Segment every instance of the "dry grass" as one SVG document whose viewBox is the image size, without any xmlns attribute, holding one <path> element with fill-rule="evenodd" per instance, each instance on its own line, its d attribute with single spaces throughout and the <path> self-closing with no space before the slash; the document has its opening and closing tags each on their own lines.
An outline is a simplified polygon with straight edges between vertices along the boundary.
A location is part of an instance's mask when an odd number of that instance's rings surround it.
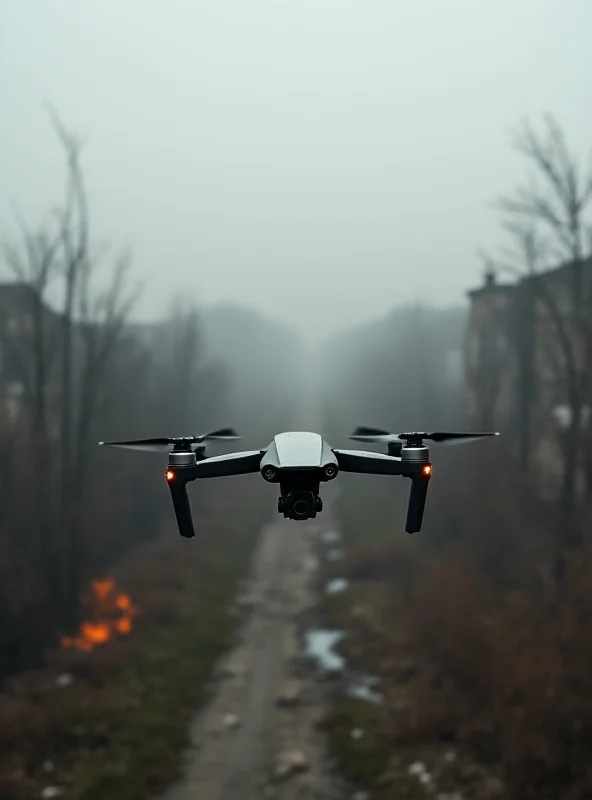
<svg viewBox="0 0 592 800">
<path fill-rule="evenodd" d="M 349 654 L 370 671 L 381 674 L 389 702 L 382 707 L 380 754 L 386 744 L 390 762 L 408 752 L 408 762 L 432 747 L 452 748 L 475 765 L 466 774 L 500 775 L 505 785 L 502 797 L 520 800 L 583 800 L 592 796 L 592 769 L 588 753 L 592 740 L 592 645 L 588 629 L 592 599 L 592 550 L 588 547 L 573 555 L 561 594 L 557 596 L 550 578 L 555 548 L 564 532 L 553 508 L 544 508 L 505 464 L 480 458 L 481 469 L 471 469 L 472 480 L 463 489 L 465 526 L 453 536 L 446 536 L 446 496 L 435 493 L 431 498 L 441 516 L 441 529 L 432 525 L 423 538 L 403 538 L 392 534 L 386 515 L 382 531 L 374 531 L 371 545 L 359 545 L 362 512 L 355 513 L 355 497 L 347 497 L 346 533 L 352 531 L 347 576 L 354 581 L 349 609 L 328 610 L 355 631 Z M 398 780 L 373 777 L 373 789 L 388 783 L 391 796 L 410 796 L 400 782 L 406 773 L 403 757 Z M 488 797 L 483 781 L 472 786 L 471 797 Z M 460 769 L 458 787 L 468 785 Z M 333 740 L 343 749 L 342 739 L 337 734 Z"/>
<path fill-rule="evenodd" d="M 0 797 L 21 800 L 39 795 L 44 785 L 64 788 L 63 800 L 118 800 L 146 800 L 174 778 L 186 733 L 186 723 L 204 687 L 215 660 L 230 641 L 234 624 L 231 602 L 237 581 L 244 569 L 269 503 L 255 495 L 247 518 L 229 509 L 219 509 L 203 528 L 204 534 L 193 540 L 181 540 L 172 527 L 162 539 L 130 555 L 115 570 L 116 584 L 130 595 L 140 611 L 130 636 L 109 642 L 92 652 L 54 651 L 44 669 L 23 674 L 7 683 L 0 697 Z M 67 674 L 73 677 L 69 686 L 57 686 L 57 676 Z"/>
</svg>

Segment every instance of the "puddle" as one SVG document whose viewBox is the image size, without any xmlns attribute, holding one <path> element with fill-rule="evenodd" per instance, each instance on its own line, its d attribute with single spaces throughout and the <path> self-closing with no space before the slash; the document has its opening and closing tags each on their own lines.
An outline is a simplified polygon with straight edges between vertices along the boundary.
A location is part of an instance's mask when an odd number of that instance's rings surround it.
<svg viewBox="0 0 592 800">
<path fill-rule="evenodd" d="M 341 533 L 336 530 L 330 530 L 324 531 L 321 535 L 321 541 L 325 544 L 335 544 L 341 541 Z"/>
<path fill-rule="evenodd" d="M 314 658 L 322 670 L 329 672 L 340 672 L 344 670 L 346 665 L 345 659 L 332 649 L 343 639 L 345 635 L 343 631 L 322 629 L 312 629 L 306 633 L 305 640 L 305 647 L 307 656 Z"/>
<path fill-rule="evenodd" d="M 384 700 L 383 695 L 376 691 L 373 687 L 380 681 L 372 676 L 358 676 L 356 680 L 352 681 L 348 687 L 347 692 L 348 696 L 357 699 L 366 701 L 371 703 L 378 704 Z"/>
<path fill-rule="evenodd" d="M 349 585 L 349 580 L 342 578 L 335 578 L 330 581 L 326 584 L 325 589 L 326 594 L 331 595 L 339 593 L 345 590 Z"/>
<path fill-rule="evenodd" d="M 375 704 L 383 702 L 383 695 L 374 688 L 380 683 L 380 679 L 374 676 L 354 674 L 349 672 L 345 658 L 334 651 L 334 647 L 346 636 L 345 631 L 322 629 L 311 629 L 305 635 L 305 648 L 307 656 L 314 659 L 323 672 L 342 673 L 344 678 L 344 691 L 350 697 Z"/>
</svg>

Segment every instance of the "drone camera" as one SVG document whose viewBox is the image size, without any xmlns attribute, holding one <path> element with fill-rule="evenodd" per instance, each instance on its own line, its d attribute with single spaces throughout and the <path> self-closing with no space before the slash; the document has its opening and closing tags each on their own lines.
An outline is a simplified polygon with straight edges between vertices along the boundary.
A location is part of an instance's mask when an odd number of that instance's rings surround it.
<svg viewBox="0 0 592 800">
<path fill-rule="evenodd" d="M 317 512 L 322 509 L 322 503 L 320 497 L 312 491 L 308 490 L 288 491 L 280 497 L 278 503 L 278 511 L 284 515 L 284 518 L 301 521 L 316 517 Z"/>
</svg>

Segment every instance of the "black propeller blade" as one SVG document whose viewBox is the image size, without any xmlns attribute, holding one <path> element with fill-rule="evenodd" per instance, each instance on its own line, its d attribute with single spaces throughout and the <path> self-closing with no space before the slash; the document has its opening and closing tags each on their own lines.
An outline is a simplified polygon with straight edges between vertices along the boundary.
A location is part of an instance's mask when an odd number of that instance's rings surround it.
<svg viewBox="0 0 592 800">
<path fill-rule="evenodd" d="M 146 452 L 167 452 L 172 449 L 181 450 L 192 450 L 203 441 L 233 441 L 241 439 L 234 429 L 228 427 L 197 436 L 179 437 L 166 438 L 167 437 L 122 441 L 98 442 L 102 446 L 113 446 L 128 449 L 138 450 Z"/>
<path fill-rule="evenodd" d="M 371 427 L 362 426 L 358 426 L 349 437 L 349 439 L 365 442 L 387 444 L 391 442 L 403 441 L 398 436 L 383 430 Z"/>
<path fill-rule="evenodd" d="M 490 436 L 500 436 L 499 432 L 434 432 L 427 434 L 419 434 L 419 438 L 431 440 L 446 445 L 452 445 L 472 442 Z M 413 437 L 417 434 L 399 434 L 400 438 L 406 438 Z"/>
<path fill-rule="evenodd" d="M 472 442 L 488 436 L 499 436 L 498 432 L 434 432 L 430 433 L 420 432 L 393 434 L 380 429 L 362 426 L 358 426 L 349 438 L 355 440 L 380 444 L 387 444 L 393 442 L 420 442 L 424 439 L 447 445 L 452 445 Z"/>
</svg>

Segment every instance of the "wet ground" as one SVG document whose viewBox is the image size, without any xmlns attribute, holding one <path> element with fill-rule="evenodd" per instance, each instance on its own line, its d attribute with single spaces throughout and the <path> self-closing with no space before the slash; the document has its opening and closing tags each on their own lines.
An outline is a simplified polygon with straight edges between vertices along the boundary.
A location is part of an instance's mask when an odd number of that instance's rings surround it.
<svg viewBox="0 0 592 800">
<path fill-rule="evenodd" d="M 316 520 L 298 523 L 278 517 L 263 531 L 247 586 L 237 602 L 246 618 L 235 646 L 219 665 L 210 701 L 191 726 L 191 745 L 185 755 L 182 779 L 163 796 L 162 800 L 251 800 L 263 798 L 283 800 L 342 800 L 350 795 L 329 762 L 324 735 L 317 727 L 325 712 L 329 682 L 319 679 L 319 668 L 307 654 L 323 661 L 332 656 L 331 643 L 323 632 L 307 632 L 303 628 L 317 603 L 316 574 L 316 553 L 331 521 L 327 510 Z"/>
</svg>

